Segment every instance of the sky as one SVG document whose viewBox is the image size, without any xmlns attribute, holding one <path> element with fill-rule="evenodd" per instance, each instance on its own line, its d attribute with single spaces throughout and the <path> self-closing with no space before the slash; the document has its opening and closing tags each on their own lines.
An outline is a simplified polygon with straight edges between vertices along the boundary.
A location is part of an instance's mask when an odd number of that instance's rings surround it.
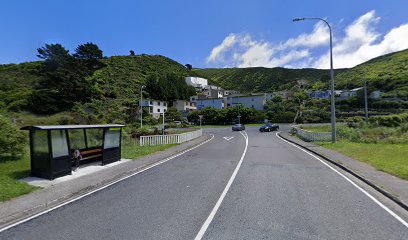
<svg viewBox="0 0 408 240">
<path fill-rule="evenodd" d="M 408 48 L 408 1 L 402 0 L 264 0 L 101 0 L 0 0 L 0 64 L 16 63 L 39 60 L 36 56 L 37 49 L 48 43 L 59 43 L 72 52 L 78 45 L 88 42 L 96 43 L 103 51 L 104 56 L 127 55 L 131 49 L 137 54 L 158 54 L 171 58 L 184 65 L 188 63 L 197 68 L 254 67 L 319 68 L 325 69 L 329 68 L 329 29 L 322 21 L 308 20 L 293 23 L 292 18 L 303 17 L 316 17 L 325 19 L 331 26 L 333 33 L 333 54 L 334 68 L 352 67 L 375 57 Z"/>
</svg>

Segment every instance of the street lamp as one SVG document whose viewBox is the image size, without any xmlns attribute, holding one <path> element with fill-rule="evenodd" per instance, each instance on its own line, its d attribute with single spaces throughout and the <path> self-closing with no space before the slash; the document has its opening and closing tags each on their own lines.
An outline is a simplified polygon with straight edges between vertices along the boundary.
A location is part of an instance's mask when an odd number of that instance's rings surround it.
<svg viewBox="0 0 408 240">
<path fill-rule="evenodd" d="M 238 117 L 237 115 L 238 119 L 238 124 L 242 123 L 241 122 L 240 119 L 241 118 L 240 113 L 240 105 L 239 94 L 238 96 Z"/>
<path fill-rule="evenodd" d="M 143 99 L 142 92 L 143 88 L 145 88 L 145 87 L 143 84 L 140 89 L 140 105 L 139 103 L 140 107 L 140 127 L 144 126 L 143 125 L 143 105 L 142 107 L 143 102 L 142 104 Z"/>
<path fill-rule="evenodd" d="M 328 26 L 330 34 L 330 65 L 331 85 L 331 116 L 332 134 L 332 142 L 335 143 L 336 141 L 336 124 L 335 107 L 334 78 L 333 62 L 332 51 L 332 32 L 331 27 L 327 21 L 321 18 L 297 18 L 293 19 L 294 22 L 306 20 L 319 20 L 324 22 Z"/>
</svg>

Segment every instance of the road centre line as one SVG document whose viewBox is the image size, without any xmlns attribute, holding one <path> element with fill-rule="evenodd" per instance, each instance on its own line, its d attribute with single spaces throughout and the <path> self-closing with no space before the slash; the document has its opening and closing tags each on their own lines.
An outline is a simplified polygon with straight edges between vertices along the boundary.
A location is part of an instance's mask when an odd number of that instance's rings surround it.
<svg viewBox="0 0 408 240">
<path fill-rule="evenodd" d="M 390 209 L 383 204 L 366 191 L 359 186 L 350 179 L 340 172 L 321 159 L 315 155 L 300 147 L 284 139 L 278 135 L 279 131 L 278 133 L 277 131 L 276 136 L 285 142 L 299 149 L 313 157 L 318 160 L 332 170 L 338 174 L 345 179 L 355 187 L 362 192 L 378 205 L 386 211 L 406 227 L 408 228 L 408 223 Z"/>
<path fill-rule="evenodd" d="M 248 145 L 248 137 L 247 132 L 243 131 L 244 133 L 240 132 L 241 134 L 245 139 L 246 143 L 245 148 L 240 160 L 226 186 L 217 202 L 199 231 L 195 238 L 195 240 L 201 240 L 205 233 L 215 216 L 224 199 L 230 188 L 242 164 L 244 157 L 245 157 Z"/>
<path fill-rule="evenodd" d="M 134 176 L 145 171 L 164 163 L 175 158 L 188 152 L 214 139 L 215 136 L 212 134 L 211 138 L 193 147 L 187 149 L 179 153 L 157 162 L 149 166 L 129 175 L 119 179 L 113 182 L 101 187 L 84 194 L 68 201 L 46 210 L 24 219 L 12 224 L 0 229 L 0 233 L 14 227 L 43 215 L 59 208 L 74 202 L 81 199 L 94 193 L 102 190 L 122 181 Z M 138 169 L 136 168 L 132 170 L 136 171 Z"/>
</svg>

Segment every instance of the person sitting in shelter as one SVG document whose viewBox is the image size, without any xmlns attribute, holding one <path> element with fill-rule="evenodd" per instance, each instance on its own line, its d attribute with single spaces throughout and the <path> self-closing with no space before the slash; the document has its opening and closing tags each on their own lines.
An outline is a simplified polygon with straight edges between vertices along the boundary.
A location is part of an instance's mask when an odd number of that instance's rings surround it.
<svg viewBox="0 0 408 240">
<path fill-rule="evenodd" d="M 75 150 L 74 151 L 72 155 L 72 159 L 74 162 L 74 171 L 77 171 L 79 169 L 79 165 L 80 161 L 82 158 L 82 156 L 79 150 L 77 149 Z"/>
</svg>

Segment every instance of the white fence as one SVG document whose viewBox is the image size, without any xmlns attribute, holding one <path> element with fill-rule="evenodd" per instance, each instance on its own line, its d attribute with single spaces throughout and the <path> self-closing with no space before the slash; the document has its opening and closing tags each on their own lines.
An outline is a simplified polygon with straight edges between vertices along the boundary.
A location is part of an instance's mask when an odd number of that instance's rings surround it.
<svg viewBox="0 0 408 240">
<path fill-rule="evenodd" d="M 201 129 L 199 130 L 180 134 L 160 135 L 144 136 L 140 136 L 140 146 L 151 145 L 155 145 L 174 144 L 178 144 L 189 141 L 198 137 L 202 136 L 202 131 Z"/>
<path fill-rule="evenodd" d="M 307 142 L 313 141 L 330 142 L 331 140 L 331 132 L 313 132 L 302 129 L 297 126 L 292 126 L 291 131 L 291 132 L 295 134 L 299 137 L 305 141 L 309 141 Z"/>
</svg>

